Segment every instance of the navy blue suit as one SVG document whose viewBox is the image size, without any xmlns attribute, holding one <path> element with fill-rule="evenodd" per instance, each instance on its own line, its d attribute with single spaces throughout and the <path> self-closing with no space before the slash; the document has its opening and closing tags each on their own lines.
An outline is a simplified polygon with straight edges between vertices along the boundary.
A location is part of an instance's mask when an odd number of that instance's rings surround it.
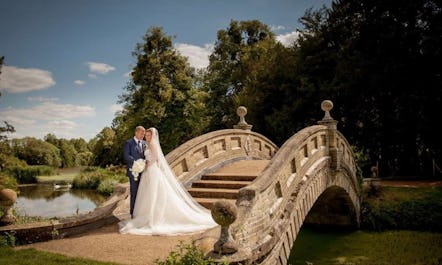
<svg viewBox="0 0 442 265">
<path fill-rule="evenodd" d="M 136 141 L 133 138 L 126 141 L 124 145 L 124 158 L 127 164 L 127 168 L 126 175 L 128 176 L 130 184 L 130 213 L 132 217 L 136 198 L 140 179 L 141 173 L 140 174 L 137 181 L 135 181 L 134 177 L 130 169 L 131 169 L 134 162 L 139 159 L 145 159 L 144 153 L 145 147 L 145 143 L 146 142 L 142 141 L 142 148 L 139 148 Z"/>
</svg>

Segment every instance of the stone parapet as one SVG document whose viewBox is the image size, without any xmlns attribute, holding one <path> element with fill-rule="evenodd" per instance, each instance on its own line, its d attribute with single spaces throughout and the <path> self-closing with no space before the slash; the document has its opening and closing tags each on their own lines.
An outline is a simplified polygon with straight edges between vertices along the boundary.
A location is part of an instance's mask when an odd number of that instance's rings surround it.
<svg viewBox="0 0 442 265">
<path fill-rule="evenodd" d="M 192 182 L 199 179 L 203 173 L 214 171 L 214 170 L 232 162 L 245 159 L 263 159 L 268 160 L 272 158 L 278 149 L 274 143 L 261 134 L 247 130 L 237 129 L 226 129 L 208 133 L 190 140 L 169 153 L 166 157 L 169 164 L 177 177 L 185 186 L 189 186 Z"/>
</svg>

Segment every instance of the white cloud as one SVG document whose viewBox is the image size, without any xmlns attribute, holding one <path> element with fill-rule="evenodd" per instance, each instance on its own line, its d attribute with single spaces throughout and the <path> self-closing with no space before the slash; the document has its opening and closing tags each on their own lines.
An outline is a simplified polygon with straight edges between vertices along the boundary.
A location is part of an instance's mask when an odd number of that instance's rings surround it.
<svg viewBox="0 0 442 265">
<path fill-rule="evenodd" d="M 27 100 L 33 102 L 43 102 L 52 101 L 56 101 L 59 99 L 57 98 L 48 98 L 40 96 L 38 97 L 27 97 Z"/>
<path fill-rule="evenodd" d="M 110 65 L 103 63 L 91 62 L 87 62 L 87 64 L 91 73 L 102 74 L 104 74 L 103 75 L 115 70 L 116 68 Z"/>
<path fill-rule="evenodd" d="M 48 123 L 48 127 L 52 128 L 52 132 L 54 130 L 62 129 L 63 130 L 69 129 L 72 129 L 78 126 L 77 125 L 75 122 L 68 120 L 56 120 L 52 121 L 49 121 Z"/>
<path fill-rule="evenodd" d="M 183 56 L 188 57 L 189 64 L 193 67 L 197 69 L 206 68 L 209 64 L 209 57 L 212 52 L 213 48 L 213 44 L 208 44 L 204 45 L 204 47 L 188 44 L 183 43 L 179 43 L 175 45 L 175 47 Z"/>
<path fill-rule="evenodd" d="M 75 80 L 74 83 L 79 86 L 83 86 L 85 83 L 85 81 L 81 80 Z"/>
<path fill-rule="evenodd" d="M 294 31 L 284 34 L 278 35 L 276 36 L 276 40 L 278 41 L 286 47 L 292 46 L 294 43 L 299 37 L 299 33 L 298 31 Z"/>
<path fill-rule="evenodd" d="M 277 31 L 286 29 L 286 27 L 282 25 L 271 25 L 270 27 L 271 31 Z"/>
<path fill-rule="evenodd" d="M 80 117 L 91 117 L 95 116 L 95 110 L 93 107 L 81 105 L 64 104 L 60 104 L 49 101 L 44 101 L 40 104 L 29 108 L 15 108 L 9 107 L 0 111 L 1 116 L 10 116 L 18 118 L 27 118 L 31 117 L 34 119 L 51 120 L 64 119 L 68 119 Z"/>
<path fill-rule="evenodd" d="M 9 135 L 14 138 L 21 137 L 30 136 L 39 138 L 43 138 L 48 133 L 52 133 L 63 138 L 76 138 L 81 136 L 75 130 L 82 126 L 71 120 L 74 119 L 84 117 L 93 117 L 96 115 L 94 107 L 82 105 L 62 104 L 55 102 L 56 99 L 39 97 L 37 98 L 27 98 L 31 101 L 40 102 L 38 105 L 25 108 L 15 108 L 11 107 L 0 109 L 0 117 L 8 122 L 15 127 L 16 133 Z"/>
<path fill-rule="evenodd" d="M 0 90 L 5 90 L 11 93 L 21 93 L 36 90 L 43 90 L 55 85 L 55 81 L 52 77 L 52 73 L 48 71 L 43 70 L 34 68 L 21 68 L 10 66 L 2 66 L 2 72 L 0 82 Z"/>
<path fill-rule="evenodd" d="M 88 74 L 88 77 L 91 79 L 96 79 L 97 77 L 97 75 L 93 74 Z"/>
<path fill-rule="evenodd" d="M 125 77 L 131 77 L 131 75 L 132 71 L 130 71 L 128 72 L 122 75 Z"/>
<path fill-rule="evenodd" d="M 113 113 L 119 112 L 123 110 L 123 106 L 120 104 L 114 104 L 110 106 L 109 110 Z"/>
</svg>

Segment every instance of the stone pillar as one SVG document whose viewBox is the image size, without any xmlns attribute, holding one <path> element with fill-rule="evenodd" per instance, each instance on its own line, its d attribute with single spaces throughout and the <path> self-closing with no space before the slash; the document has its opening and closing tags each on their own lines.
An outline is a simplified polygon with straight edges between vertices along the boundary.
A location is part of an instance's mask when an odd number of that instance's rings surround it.
<svg viewBox="0 0 442 265">
<path fill-rule="evenodd" d="M 17 196 L 16 192 L 10 189 L 1 189 L 0 192 L 0 207 L 4 213 L 4 214 L 0 219 L 0 225 L 9 225 L 15 223 L 16 219 L 13 215 L 12 212 L 12 207 L 14 204 L 17 198 Z"/>
<path fill-rule="evenodd" d="M 236 220 L 237 216 L 237 208 L 234 204 L 229 201 L 223 199 L 215 202 L 211 210 L 212 217 L 221 227 L 221 234 L 219 239 L 214 245 L 214 251 L 220 255 L 227 254 L 232 254 L 238 252 L 238 245 L 233 239 L 229 231 L 229 226 Z"/>
<path fill-rule="evenodd" d="M 240 118 L 240 120 L 237 125 L 233 125 L 234 129 L 241 129 L 250 131 L 253 126 L 253 125 L 248 124 L 245 120 L 245 116 L 247 113 L 247 108 L 243 106 L 239 106 L 237 110 L 237 114 Z"/>
<path fill-rule="evenodd" d="M 330 110 L 334 107 L 332 101 L 328 100 L 324 100 L 321 104 L 321 109 L 326 113 L 321 121 L 318 121 L 318 124 L 324 125 L 328 127 L 327 133 L 328 135 L 328 144 L 329 154 L 331 158 L 331 164 L 330 166 L 332 170 L 338 170 L 340 167 L 340 152 L 336 142 L 337 132 L 337 121 L 332 118 L 330 114 Z"/>
</svg>

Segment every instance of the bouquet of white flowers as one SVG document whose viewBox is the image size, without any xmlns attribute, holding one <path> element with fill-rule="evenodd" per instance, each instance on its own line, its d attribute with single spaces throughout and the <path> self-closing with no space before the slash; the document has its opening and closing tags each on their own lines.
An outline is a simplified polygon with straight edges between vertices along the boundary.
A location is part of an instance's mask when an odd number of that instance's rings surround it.
<svg viewBox="0 0 442 265">
<path fill-rule="evenodd" d="M 139 159 L 135 161 L 134 161 L 133 165 L 131 169 L 132 175 L 134 176 L 134 180 L 136 181 L 138 180 L 138 176 L 140 172 L 142 172 L 145 168 L 145 160 L 143 159 Z"/>
</svg>

